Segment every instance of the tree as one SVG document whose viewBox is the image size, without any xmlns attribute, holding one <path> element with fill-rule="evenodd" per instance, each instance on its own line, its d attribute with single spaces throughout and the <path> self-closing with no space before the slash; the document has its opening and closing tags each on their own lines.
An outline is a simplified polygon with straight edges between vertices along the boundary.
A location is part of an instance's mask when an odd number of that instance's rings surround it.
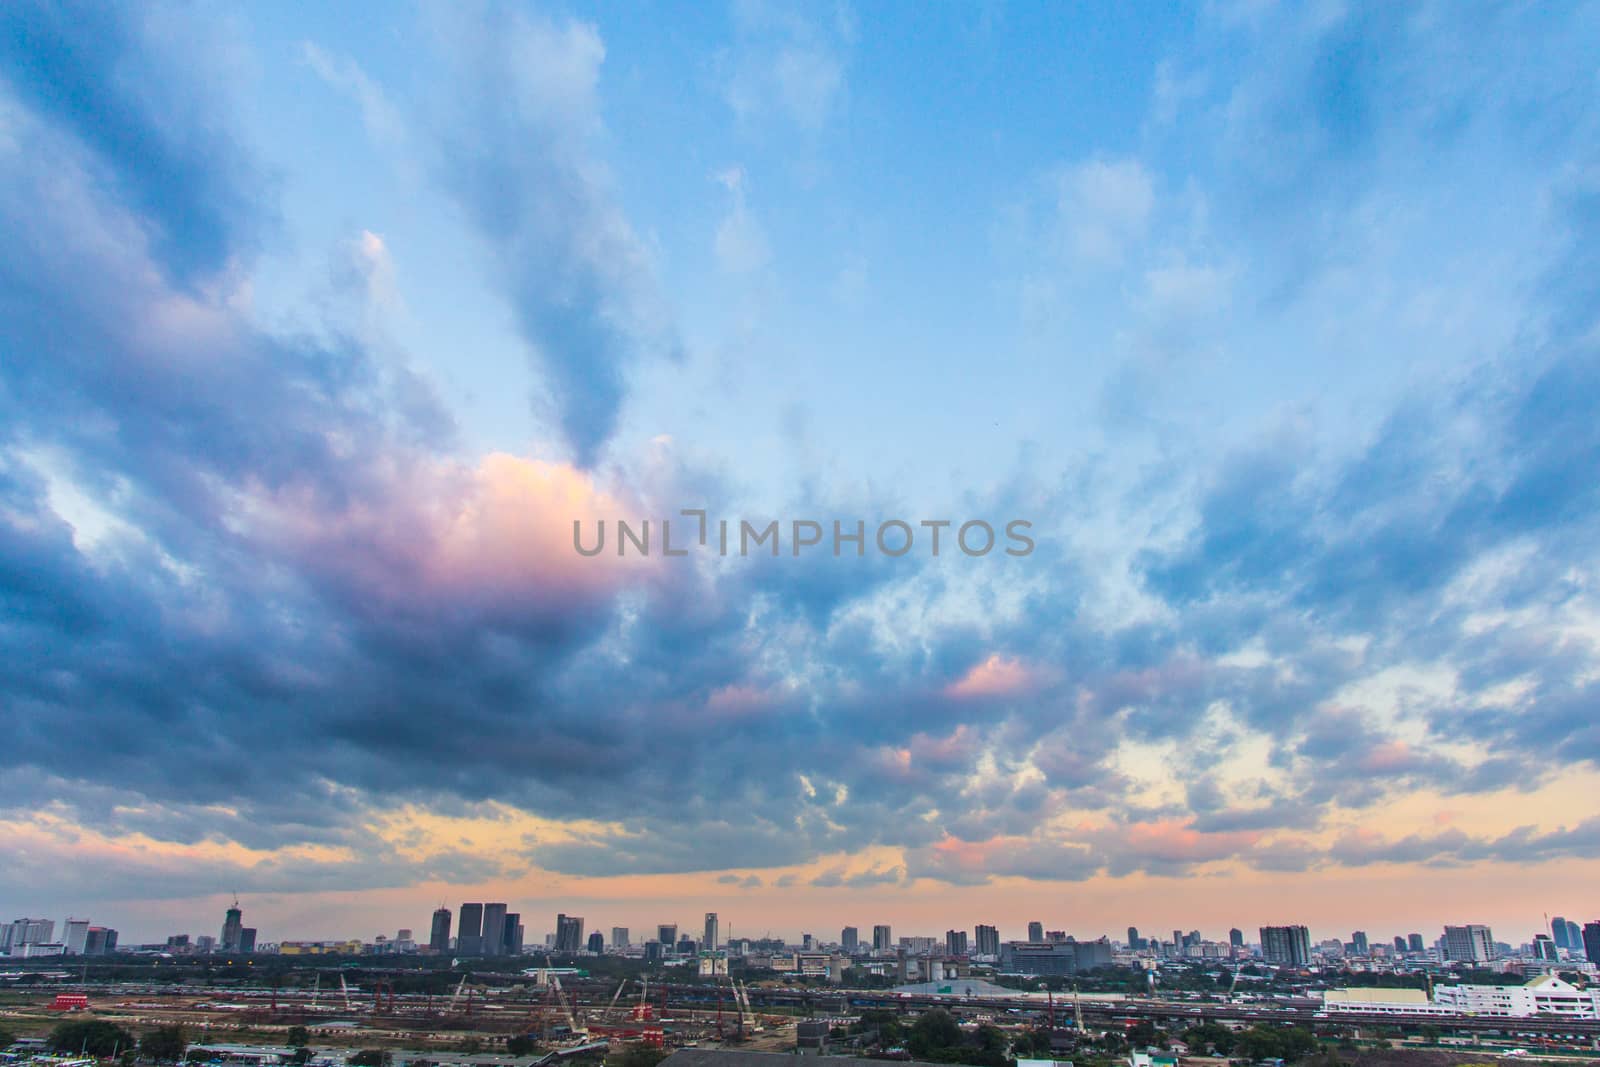
<svg viewBox="0 0 1600 1067">
<path fill-rule="evenodd" d="M 303 1046 L 296 1049 L 293 1055 L 293 1062 L 299 1067 L 303 1067 L 314 1055 L 313 1050 L 308 1047 Z"/>
<path fill-rule="evenodd" d="M 9 1031 L 0 1027 L 0 1049 L 6 1049 L 14 1043 L 15 1039 L 14 1035 Z"/>
<path fill-rule="evenodd" d="M 286 1035 L 286 1044 L 296 1048 L 306 1047 L 309 1043 L 310 1037 L 308 1029 L 300 1024 L 288 1028 Z"/>
<path fill-rule="evenodd" d="M 48 1042 L 52 1050 L 71 1054 L 83 1053 L 101 1058 L 111 1057 L 119 1051 L 133 1048 L 135 1043 L 131 1033 L 111 1023 L 99 1020 L 78 1020 L 60 1023 L 50 1034 Z"/>
<path fill-rule="evenodd" d="M 183 1028 L 176 1025 L 167 1025 L 158 1027 L 144 1034 L 139 1043 L 139 1051 L 144 1057 L 160 1062 L 178 1062 L 182 1060 L 188 1044 Z"/>
<path fill-rule="evenodd" d="M 655 1067 L 661 1060 L 665 1059 L 667 1054 L 664 1050 L 642 1043 L 635 1043 L 627 1045 L 617 1062 L 617 1067 Z"/>
<path fill-rule="evenodd" d="M 537 1046 L 533 1039 L 526 1035 L 514 1035 L 508 1039 L 506 1045 L 507 1051 L 510 1055 L 518 1057 L 529 1055 L 534 1051 Z"/>
<path fill-rule="evenodd" d="M 357 1052 L 348 1058 L 347 1063 L 352 1067 L 387 1067 L 391 1056 L 386 1050 L 378 1049 L 365 1049 Z"/>
<path fill-rule="evenodd" d="M 912 1026 L 905 1046 L 917 1058 L 930 1058 L 945 1050 L 955 1047 L 962 1043 L 962 1033 L 959 1025 L 949 1013 L 939 1008 L 922 1014 Z"/>
</svg>

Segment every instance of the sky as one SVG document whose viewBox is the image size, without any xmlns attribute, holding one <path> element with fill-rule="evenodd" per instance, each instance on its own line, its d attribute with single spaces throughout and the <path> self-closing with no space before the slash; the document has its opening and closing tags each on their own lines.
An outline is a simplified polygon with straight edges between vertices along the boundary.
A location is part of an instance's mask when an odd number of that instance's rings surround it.
<svg viewBox="0 0 1600 1067">
<path fill-rule="evenodd" d="M 1503 941 L 1600 913 L 1600 191 L 1600 4 L 964 4 L 55 4 L 21 0 L 0 11 L 0 913 L 105 921 L 133 942 L 215 931 L 234 892 L 263 941 L 420 931 L 437 904 L 506 899 L 537 942 L 560 911 L 635 930 L 716 910 L 735 935 L 818 933 L 890 922 L 899 934 L 1038 920 L 1078 936 L 1305 922 L 1317 938 L 1489 922 Z M 572 525 L 675 518 L 685 508 L 740 522 L 1031 522 L 1032 553 L 830 553 L 579 556 Z"/>
</svg>

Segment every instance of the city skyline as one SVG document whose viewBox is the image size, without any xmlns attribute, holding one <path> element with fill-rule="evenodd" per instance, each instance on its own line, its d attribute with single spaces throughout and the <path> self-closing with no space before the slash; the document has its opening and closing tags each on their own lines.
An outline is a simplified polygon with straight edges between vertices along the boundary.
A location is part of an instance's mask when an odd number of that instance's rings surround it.
<svg viewBox="0 0 1600 1067">
<path fill-rule="evenodd" d="M 882 924 L 932 935 L 1003 920 L 1084 934 L 1302 923 L 1333 936 L 1480 923 L 1525 940 L 1545 915 L 1593 916 L 1600 877 L 1600 209 L 1595 5 L 1004 4 L 972 8 L 730 0 L 701 7 L 84 3 L 0 3 L 0 685 L 0 907 L 105 916 L 129 939 L 206 932 L 236 891 L 263 941 L 425 930 L 439 900 L 484 902 L 467 935 L 506 945 L 561 913 L 610 926 L 827 933 Z M 621 521 L 652 524 L 655 552 L 585 554 L 573 537 Z M 712 552 L 719 516 L 779 525 L 770 551 Z M 707 518 L 706 551 L 668 553 L 660 538 L 694 530 Z M 836 525 L 860 522 L 871 550 L 838 549 Z M 970 550 L 968 523 L 1001 532 L 993 552 Z M 1005 551 L 1011 522 L 1029 522 L 1031 552 Z M 903 528 L 915 551 L 885 549 L 881 531 Z"/>
</svg>

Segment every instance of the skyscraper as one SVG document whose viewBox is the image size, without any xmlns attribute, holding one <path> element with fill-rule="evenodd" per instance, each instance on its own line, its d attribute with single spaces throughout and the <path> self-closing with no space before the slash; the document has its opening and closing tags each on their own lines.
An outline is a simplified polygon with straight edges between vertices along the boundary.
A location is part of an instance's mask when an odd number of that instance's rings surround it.
<svg viewBox="0 0 1600 1067">
<path fill-rule="evenodd" d="M 604 952 L 604 936 L 597 930 L 590 934 L 587 941 L 587 949 L 591 954 L 599 955 Z"/>
<path fill-rule="evenodd" d="M 1393 940 L 1394 949 L 1396 953 L 1402 954 L 1407 952 L 1407 941 L 1402 935 L 1396 935 Z"/>
<path fill-rule="evenodd" d="M 1042 922 L 1036 921 L 1030 921 L 1027 927 L 1027 940 L 1030 942 L 1043 942 L 1044 938 L 1044 930 Z"/>
<path fill-rule="evenodd" d="M 502 954 L 509 955 L 517 955 L 522 953 L 522 927 L 520 913 L 506 912 L 502 945 Z"/>
<path fill-rule="evenodd" d="M 1487 962 L 1497 957 L 1490 928 L 1482 924 L 1467 924 L 1460 926 L 1444 926 L 1444 956 L 1445 960 L 1474 963 Z"/>
<path fill-rule="evenodd" d="M 704 934 L 701 947 L 706 951 L 715 951 L 719 944 L 719 927 L 718 916 L 716 912 L 706 912 L 704 918 Z"/>
<path fill-rule="evenodd" d="M 462 903 L 458 917 L 457 952 L 464 956 L 476 956 L 482 954 L 482 924 L 484 909 L 483 903 Z"/>
<path fill-rule="evenodd" d="M 1593 921 L 1585 924 L 1582 928 L 1581 939 L 1584 950 L 1590 962 L 1600 964 L 1600 921 Z"/>
<path fill-rule="evenodd" d="M 892 948 L 892 936 L 890 924 L 874 925 L 873 934 L 873 946 L 875 952 Z"/>
<path fill-rule="evenodd" d="M 1583 943 L 1578 924 L 1568 919 L 1565 924 L 1566 928 L 1569 950 L 1574 953 L 1579 952 L 1583 947 Z"/>
<path fill-rule="evenodd" d="M 1242 932 L 1239 928 L 1230 928 L 1229 939 L 1230 945 L 1234 948 L 1243 948 L 1244 944 L 1244 940 Z"/>
<path fill-rule="evenodd" d="M 1409 952 L 1416 953 L 1423 953 L 1427 950 L 1423 937 L 1418 933 L 1409 933 L 1407 940 L 1407 947 Z"/>
<path fill-rule="evenodd" d="M 1137 928 L 1134 926 L 1127 927 L 1127 944 L 1130 950 L 1138 951 L 1144 947 Z"/>
<path fill-rule="evenodd" d="M 1363 956 L 1368 955 L 1370 951 L 1368 939 L 1368 935 L 1363 931 L 1354 931 L 1351 936 L 1352 944 L 1355 954 Z"/>
<path fill-rule="evenodd" d="M 965 930 L 947 930 L 945 941 L 945 951 L 948 956 L 965 956 L 968 952 L 968 939 Z"/>
<path fill-rule="evenodd" d="M 484 903 L 481 932 L 481 953 L 486 956 L 494 956 L 503 955 L 505 950 L 505 934 L 507 906 L 504 902 Z"/>
<path fill-rule="evenodd" d="M 677 924 L 659 924 L 657 940 L 662 944 L 663 950 L 668 952 L 672 951 L 678 939 L 678 931 Z"/>
<path fill-rule="evenodd" d="M 1271 926 L 1259 928 L 1263 958 L 1269 963 L 1291 966 L 1305 966 L 1310 962 L 1311 952 L 1308 927 L 1303 925 Z"/>
<path fill-rule="evenodd" d="M 630 943 L 630 933 L 628 928 L 624 927 L 613 927 L 611 931 L 611 942 L 613 949 L 620 949 L 629 947 Z"/>
<path fill-rule="evenodd" d="M 68 918 L 65 925 L 64 950 L 66 955 L 84 955 L 90 923 L 87 919 L 81 920 Z"/>
<path fill-rule="evenodd" d="M 1535 959 L 1550 961 L 1555 961 L 1559 958 L 1557 949 L 1551 935 L 1541 933 L 1535 936 L 1532 946 Z"/>
<path fill-rule="evenodd" d="M 842 929 L 841 936 L 841 945 L 844 953 L 853 954 L 859 949 L 859 933 L 857 928 L 853 926 L 847 926 Z"/>
<path fill-rule="evenodd" d="M 1560 949 L 1572 949 L 1576 947 L 1570 944 L 1567 933 L 1567 921 L 1564 917 L 1556 916 L 1551 921 L 1551 935 L 1555 946 Z"/>
<path fill-rule="evenodd" d="M 257 935 L 257 930 L 253 927 L 242 927 L 240 933 L 240 942 L 238 951 L 245 954 L 249 954 L 255 951 Z"/>
<path fill-rule="evenodd" d="M 998 956 L 1000 951 L 1000 945 L 997 927 L 990 925 L 980 925 L 975 926 L 974 937 L 974 950 L 976 954 L 987 956 Z"/>
<path fill-rule="evenodd" d="M 557 914 L 556 947 L 557 952 L 574 953 L 584 950 L 584 918 Z"/>
<path fill-rule="evenodd" d="M 431 952 L 440 954 L 447 953 L 450 947 L 450 936 L 452 921 L 452 913 L 448 907 L 442 906 L 434 911 L 432 918 L 429 946 Z"/>
<path fill-rule="evenodd" d="M 242 911 L 236 898 L 232 906 L 225 911 L 225 921 L 222 928 L 219 943 L 221 950 L 225 952 L 234 952 L 239 950 L 242 934 Z"/>
</svg>

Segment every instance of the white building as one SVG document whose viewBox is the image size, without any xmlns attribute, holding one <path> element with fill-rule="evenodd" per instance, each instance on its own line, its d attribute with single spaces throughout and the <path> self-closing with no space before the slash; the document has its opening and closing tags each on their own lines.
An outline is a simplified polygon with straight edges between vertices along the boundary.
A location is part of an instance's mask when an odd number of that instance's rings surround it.
<svg viewBox="0 0 1600 1067">
<path fill-rule="evenodd" d="M 1549 1016 L 1591 1020 L 1600 1019 L 1600 989 L 1581 990 L 1553 975 L 1545 975 L 1521 985 L 1504 986 L 1474 985 L 1439 986 L 1435 992 L 1435 1002 L 1462 1014 L 1501 1017 Z"/>
</svg>

